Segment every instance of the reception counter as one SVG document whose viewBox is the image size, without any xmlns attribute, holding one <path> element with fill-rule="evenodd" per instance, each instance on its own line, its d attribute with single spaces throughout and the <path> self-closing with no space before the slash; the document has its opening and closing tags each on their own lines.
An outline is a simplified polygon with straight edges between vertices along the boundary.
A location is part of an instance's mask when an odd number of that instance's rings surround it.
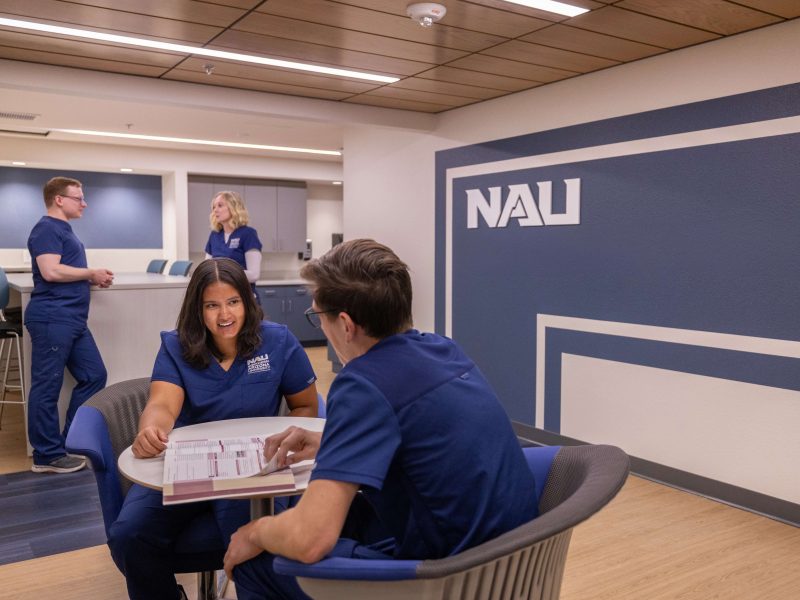
<svg viewBox="0 0 800 600">
<path fill-rule="evenodd" d="M 104 289 L 92 287 L 89 317 L 89 325 L 104 361 L 108 374 L 108 384 L 134 378 L 150 376 L 156 354 L 160 346 L 160 331 L 174 329 L 185 291 L 189 281 L 188 277 L 146 273 L 117 273 L 112 286 Z M 32 274 L 27 273 L 9 273 L 8 278 L 12 296 L 12 303 L 22 306 L 23 316 L 33 290 Z M 23 375 L 26 391 L 30 391 L 30 339 L 26 330 L 23 336 Z M 71 391 L 75 382 L 66 372 L 59 402 L 59 411 L 63 422 Z M 27 429 L 27 409 L 26 405 L 26 425 Z"/>
</svg>

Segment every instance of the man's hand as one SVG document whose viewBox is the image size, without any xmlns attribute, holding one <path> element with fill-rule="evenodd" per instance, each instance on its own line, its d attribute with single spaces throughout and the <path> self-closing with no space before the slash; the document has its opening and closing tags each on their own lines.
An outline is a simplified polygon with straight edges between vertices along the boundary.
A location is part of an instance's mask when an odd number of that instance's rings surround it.
<svg viewBox="0 0 800 600">
<path fill-rule="evenodd" d="M 106 269 L 91 269 L 91 272 L 89 280 L 91 284 L 104 288 L 109 287 L 113 282 L 113 272 Z"/>
<path fill-rule="evenodd" d="M 149 426 L 141 429 L 138 433 L 132 445 L 132 452 L 136 458 L 151 458 L 156 456 L 166 449 L 166 444 L 168 440 L 167 434 L 157 426 Z"/>
<path fill-rule="evenodd" d="M 263 549 L 251 541 L 251 533 L 255 529 L 257 521 L 253 521 L 241 527 L 232 535 L 230 543 L 224 557 L 224 569 L 229 580 L 233 581 L 233 577 L 232 572 L 234 567 L 253 558 L 262 552 Z"/>
<path fill-rule="evenodd" d="M 268 437 L 265 442 L 264 455 L 268 462 L 273 456 L 277 455 L 277 467 L 282 468 L 315 457 L 318 451 L 322 434 L 293 426 L 281 433 Z M 289 452 L 293 452 L 292 456 L 288 456 Z"/>
</svg>

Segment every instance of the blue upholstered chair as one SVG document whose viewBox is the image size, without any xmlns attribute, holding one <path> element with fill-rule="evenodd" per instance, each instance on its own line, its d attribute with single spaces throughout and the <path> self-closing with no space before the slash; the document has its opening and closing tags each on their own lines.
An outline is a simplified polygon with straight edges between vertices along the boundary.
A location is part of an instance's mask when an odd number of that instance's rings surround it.
<svg viewBox="0 0 800 600">
<path fill-rule="evenodd" d="M 146 272 L 159 274 L 163 273 L 165 267 L 167 263 L 167 259 L 152 259 L 148 265 Z"/>
<path fill-rule="evenodd" d="M 192 261 L 184 260 L 176 260 L 170 267 L 168 273 L 170 275 L 174 275 L 187 276 L 189 273 L 193 264 Z"/>
<path fill-rule="evenodd" d="M 621 488 L 627 478 L 629 463 L 627 455 L 616 446 L 590 446 L 524 448 L 524 453 L 537 481 L 536 497 L 530 500 L 539 504 L 539 517 L 497 538 L 450 557 L 434 560 L 376 560 L 345 558 L 327 558 L 309 565 L 279 557 L 275 559 L 274 568 L 279 573 L 296 576 L 302 589 L 315 600 L 335 599 L 360 600 L 379 598 L 412 598 L 416 600 L 504 598 L 540 600 L 556 600 L 559 596 L 572 528 L 604 507 Z"/>
<path fill-rule="evenodd" d="M 83 455 L 89 459 L 96 478 L 106 533 L 119 514 L 125 497 L 132 484 L 117 471 L 117 458 L 133 441 L 138 430 L 138 420 L 148 398 L 150 379 L 142 378 L 114 384 L 99 392 L 78 409 L 67 436 L 66 447 L 68 452 Z M 210 513 L 195 519 L 176 543 L 176 573 L 198 572 L 198 599 L 209 600 L 217 597 L 215 571 L 222 568 L 224 545 L 215 521 Z"/>
</svg>

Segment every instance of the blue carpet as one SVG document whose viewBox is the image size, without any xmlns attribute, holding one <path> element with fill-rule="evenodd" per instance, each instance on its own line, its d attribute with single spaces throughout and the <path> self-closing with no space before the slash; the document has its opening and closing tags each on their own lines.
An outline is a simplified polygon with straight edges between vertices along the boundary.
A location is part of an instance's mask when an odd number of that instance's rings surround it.
<svg viewBox="0 0 800 600">
<path fill-rule="evenodd" d="M 64 474 L 36 474 L 28 471 L 0 476 L 0 565 L 105 544 L 106 540 L 101 511 L 94 475 L 90 470 L 85 469 L 76 473 Z"/>
</svg>

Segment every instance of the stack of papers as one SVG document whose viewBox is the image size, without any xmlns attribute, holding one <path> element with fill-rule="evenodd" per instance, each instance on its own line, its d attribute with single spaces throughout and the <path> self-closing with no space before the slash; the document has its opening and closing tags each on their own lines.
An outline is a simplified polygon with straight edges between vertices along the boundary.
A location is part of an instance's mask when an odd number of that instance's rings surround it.
<svg viewBox="0 0 800 600">
<path fill-rule="evenodd" d="M 264 439 L 257 437 L 241 438 L 188 440 L 168 443 L 164 458 L 163 505 L 177 504 L 210 499 L 264 497 L 291 493 L 297 490 L 292 470 L 288 468 L 278 471 L 274 460 L 267 462 L 263 457 Z"/>
</svg>

